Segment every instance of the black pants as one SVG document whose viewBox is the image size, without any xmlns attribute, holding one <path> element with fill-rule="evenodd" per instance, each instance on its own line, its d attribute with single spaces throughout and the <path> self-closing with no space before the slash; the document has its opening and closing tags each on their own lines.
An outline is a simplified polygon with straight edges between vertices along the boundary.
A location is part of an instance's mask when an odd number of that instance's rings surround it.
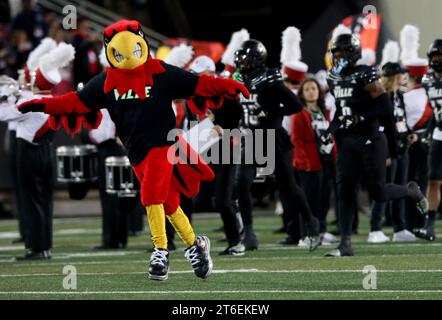
<svg viewBox="0 0 442 320">
<path fill-rule="evenodd" d="M 320 233 L 326 232 L 327 228 L 327 224 L 326 219 L 328 211 L 330 207 L 330 201 L 331 193 L 334 188 L 334 176 L 333 178 L 334 165 L 333 161 L 323 161 L 321 170 L 313 172 L 298 171 L 299 177 L 301 182 L 301 186 L 306 196 L 313 215 L 319 220 L 320 226 Z"/>
<path fill-rule="evenodd" d="M 312 216 L 306 197 L 303 191 L 296 182 L 292 165 L 291 150 L 282 151 L 276 148 L 275 153 L 275 176 L 278 187 L 280 198 L 284 211 L 287 216 L 289 221 L 287 227 L 288 234 L 295 240 L 300 240 L 299 213 L 305 222 L 309 222 Z M 237 177 L 237 192 L 241 214 L 245 228 L 253 224 L 252 203 L 252 198 L 250 190 L 256 174 L 256 165 L 243 164 L 239 166 Z"/>
<path fill-rule="evenodd" d="M 211 167 L 215 174 L 215 181 L 205 182 L 201 184 L 201 190 L 198 196 L 197 202 L 200 209 L 214 210 L 214 211 L 219 212 L 223 223 L 224 230 L 229 246 L 236 245 L 240 240 L 240 230 L 236 215 L 237 210 L 236 209 L 234 196 L 235 178 L 238 165 L 230 163 L 231 164 L 212 164 Z"/>
<path fill-rule="evenodd" d="M 408 181 L 416 181 L 420 188 L 423 194 L 426 194 L 428 182 L 428 170 L 429 172 L 428 160 L 429 144 L 419 141 L 418 141 L 410 146 L 409 151 L 409 162 Z M 422 227 L 424 223 L 423 217 L 417 210 L 414 201 L 406 201 L 405 221 L 406 225 L 406 229 L 411 230 Z"/>
<path fill-rule="evenodd" d="M 352 233 L 352 227 L 354 214 L 357 209 L 357 189 L 360 177 L 364 173 L 366 185 L 371 197 L 375 200 L 381 202 L 391 200 L 401 199 L 408 196 L 408 190 L 406 186 L 393 184 L 392 183 L 386 184 L 387 141 L 385 136 L 382 132 L 378 132 L 371 134 L 351 134 L 337 137 L 338 154 L 337 163 L 337 176 L 340 228 L 341 236 L 350 236 Z"/>
<path fill-rule="evenodd" d="M 390 214 L 394 232 L 398 232 L 405 229 L 405 203 L 406 199 L 400 199 L 389 202 L 374 202 L 372 210 L 371 223 L 371 231 L 379 231 L 382 229 L 381 225 L 382 217 L 386 212 L 387 209 Z M 387 170 L 387 182 L 392 182 L 401 185 L 406 185 L 408 178 L 408 151 L 403 154 L 400 154 L 397 159 L 393 159 L 391 165 Z"/>
<path fill-rule="evenodd" d="M 222 221 L 223 221 L 224 229 L 229 246 L 237 244 L 240 240 L 240 231 L 236 216 L 236 211 L 233 197 L 237 165 L 231 164 L 218 164 L 211 167 L 214 169 L 215 174 L 214 197 L 214 207 L 216 211 L 220 213 Z"/>
<path fill-rule="evenodd" d="M 129 214 L 128 229 L 129 231 L 134 234 L 144 231 L 145 227 L 144 222 L 144 218 L 146 215 L 146 209 L 142 206 L 141 201 L 139 198 L 135 207 L 130 216 Z"/>
<path fill-rule="evenodd" d="M 11 174 L 11 178 L 13 194 L 13 212 L 16 217 L 18 221 L 19 233 L 21 238 L 25 239 L 25 229 L 22 216 L 23 214 L 23 208 L 22 201 L 20 197 L 20 189 L 18 185 L 18 171 L 17 164 L 18 160 L 17 155 L 17 147 L 16 130 L 9 130 L 9 146 L 10 156 Z"/>
<path fill-rule="evenodd" d="M 55 157 L 53 151 L 52 143 L 48 142 L 43 142 L 38 145 L 34 145 L 20 138 L 17 141 L 17 151 L 18 185 L 20 189 L 20 197 L 22 205 L 22 215 L 25 237 L 25 247 L 37 251 L 48 250 L 52 248 L 52 229 L 53 207 L 54 167 Z"/>
<path fill-rule="evenodd" d="M 128 216 L 135 208 L 137 202 L 137 198 L 120 198 L 116 195 L 111 195 L 106 192 L 106 182 L 105 159 L 111 156 L 124 156 L 125 152 L 123 148 L 117 144 L 115 140 L 111 139 L 102 143 L 97 146 L 98 152 L 98 177 L 100 200 L 102 211 L 102 245 L 107 247 L 116 248 L 123 246 L 126 246 L 128 235 Z"/>
</svg>

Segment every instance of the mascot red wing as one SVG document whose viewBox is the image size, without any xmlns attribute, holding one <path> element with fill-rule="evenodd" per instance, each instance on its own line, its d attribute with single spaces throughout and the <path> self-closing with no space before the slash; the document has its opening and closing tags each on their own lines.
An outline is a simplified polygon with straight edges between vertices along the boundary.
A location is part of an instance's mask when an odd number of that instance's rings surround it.
<svg viewBox="0 0 442 320">
<path fill-rule="evenodd" d="M 186 159 L 196 155 L 184 140 L 177 137 L 177 143 L 168 139 L 169 132 L 175 128 L 175 116 L 171 106 L 174 99 L 189 99 L 192 112 L 204 115 L 209 107 L 214 108 L 220 106 L 224 98 L 237 99 L 240 93 L 248 97 L 249 93 L 243 85 L 231 79 L 226 79 L 205 75 L 199 76 L 167 64 L 150 56 L 148 43 L 139 22 L 132 20 L 121 20 L 104 29 L 104 41 L 106 56 L 110 66 L 108 70 L 90 80 L 82 90 L 57 97 L 29 101 L 18 106 L 21 112 L 39 111 L 68 118 L 75 115 L 92 115 L 101 108 L 107 108 L 116 126 L 118 135 L 127 149 L 129 158 L 141 185 L 141 200 L 146 209 L 153 242 L 155 249 L 150 259 L 149 278 L 156 280 L 167 280 L 169 263 L 165 227 L 166 215 L 187 247 L 185 254 L 198 277 L 205 278 L 211 273 L 210 243 L 208 237 L 195 235 L 192 227 L 179 205 L 180 192 L 192 197 L 198 192 L 200 180 L 213 180 L 213 173 L 197 154 L 197 163 L 179 164 L 175 165 L 169 161 L 167 156 L 169 149 L 178 147 Z"/>
</svg>

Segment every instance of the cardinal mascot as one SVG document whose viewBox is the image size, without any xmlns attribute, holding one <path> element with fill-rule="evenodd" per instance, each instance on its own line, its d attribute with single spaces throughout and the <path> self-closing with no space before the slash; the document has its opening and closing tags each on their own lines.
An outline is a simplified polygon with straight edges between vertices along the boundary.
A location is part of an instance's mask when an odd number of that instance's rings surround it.
<svg viewBox="0 0 442 320">
<path fill-rule="evenodd" d="M 115 124 L 118 135 L 124 144 L 134 171 L 140 182 L 142 203 L 146 208 L 154 249 L 149 262 L 149 278 L 155 280 L 164 280 L 168 279 L 169 261 L 165 223 L 166 216 L 186 245 L 185 256 L 192 266 L 197 277 L 204 278 L 210 275 L 213 265 L 210 255 L 210 240 L 205 236 L 196 236 L 188 219 L 180 207 L 180 193 L 193 198 L 199 191 L 200 181 L 210 180 L 214 178 L 214 174 L 209 167 L 189 145 L 177 134 L 174 139 L 170 139 L 170 133 L 175 127 L 175 117 L 172 107 L 172 101 L 176 99 L 187 99 L 192 112 L 202 115 L 210 108 L 218 108 L 225 99 L 237 99 L 240 93 L 247 97 L 249 93 L 243 85 L 233 80 L 206 75 L 198 76 L 151 57 L 148 42 L 139 22 L 132 20 L 121 20 L 104 28 L 104 44 L 106 55 L 110 68 L 89 81 L 82 90 L 56 97 L 31 100 L 16 107 L 21 112 L 42 112 L 52 115 L 53 127 L 64 125 L 75 130 L 84 125 L 100 122 L 100 108 L 106 108 Z"/>
</svg>

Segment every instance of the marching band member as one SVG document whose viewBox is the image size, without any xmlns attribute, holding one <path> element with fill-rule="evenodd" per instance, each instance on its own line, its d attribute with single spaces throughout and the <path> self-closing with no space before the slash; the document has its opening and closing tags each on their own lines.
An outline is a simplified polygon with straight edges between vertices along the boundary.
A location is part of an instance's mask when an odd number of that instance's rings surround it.
<svg viewBox="0 0 442 320">
<path fill-rule="evenodd" d="M 297 94 L 301 83 L 304 79 L 308 70 L 308 66 L 303 62 L 301 61 L 301 47 L 300 49 L 301 35 L 299 29 L 292 27 L 287 27 L 282 34 L 282 48 L 280 58 L 284 83 L 296 96 Z M 283 228 L 288 235 L 288 237 L 280 242 L 282 244 L 298 244 L 299 240 L 301 242 L 305 235 L 305 231 L 300 226 L 299 215 L 297 214 L 293 215 L 284 211 L 282 202 L 280 199 L 277 203 L 277 209 L 282 210 Z M 294 122 L 295 115 L 283 116 L 282 126 L 287 131 L 293 142 Z M 295 147 L 292 150 L 292 163 L 294 166 L 295 158 Z M 294 174 L 297 174 L 296 169 Z"/>
<path fill-rule="evenodd" d="M 424 76 L 428 71 L 428 60 L 418 57 L 419 39 L 419 31 L 417 27 L 410 25 L 405 25 L 402 29 L 400 34 L 401 54 L 401 62 L 408 70 L 408 90 L 403 96 L 405 109 L 407 116 L 407 126 L 411 129 L 409 153 L 408 181 L 416 181 L 423 193 L 426 194 L 428 183 L 428 163 L 429 141 L 429 134 L 428 130 L 432 116 L 432 108 L 426 93 L 425 89 L 422 85 L 422 80 Z M 423 217 L 413 204 L 409 202 L 406 208 L 406 229 L 414 231 L 424 225 Z"/>
<path fill-rule="evenodd" d="M 17 160 L 19 193 L 22 204 L 25 233 L 25 246 L 29 251 L 22 257 L 18 257 L 17 260 L 28 260 L 51 259 L 52 237 L 52 218 L 53 212 L 54 160 L 52 141 L 54 133 L 50 128 L 48 115 L 40 112 L 26 114 L 20 113 L 14 104 L 9 104 L 0 108 L 0 121 L 17 121 Z M 22 90 L 18 104 L 35 99 L 46 97 L 51 97 L 50 90 L 62 80 L 59 69 L 74 59 L 75 49 L 70 45 L 61 42 L 57 47 L 43 54 L 38 60 L 38 67 L 33 69 L 30 63 L 25 71 L 25 78 L 27 83 L 31 83 L 31 90 Z M 49 42 L 43 40 L 42 47 Z"/>
<path fill-rule="evenodd" d="M 13 193 L 12 195 L 13 199 L 13 213 L 18 221 L 18 225 L 19 237 L 11 241 L 13 244 L 24 243 L 24 235 L 25 231 L 23 219 L 21 214 L 23 211 L 22 206 L 22 202 L 19 196 L 20 194 L 20 189 L 17 182 L 18 178 L 17 159 L 17 143 L 16 138 L 17 122 L 13 121 L 8 121 L 8 143 L 7 147 L 9 151 L 9 157 L 11 177 L 11 181 Z M 6 80 L 6 85 L 2 85 L 0 95 L 2 102 L 7 102 L 11 104 L 15 104 L 18 98 L 14 95 L 14 91 L 18 91 L 19 84 L 10 77 L 7 81 L 5 76 L 0 76 L 2 79 Z"/>
</svg>

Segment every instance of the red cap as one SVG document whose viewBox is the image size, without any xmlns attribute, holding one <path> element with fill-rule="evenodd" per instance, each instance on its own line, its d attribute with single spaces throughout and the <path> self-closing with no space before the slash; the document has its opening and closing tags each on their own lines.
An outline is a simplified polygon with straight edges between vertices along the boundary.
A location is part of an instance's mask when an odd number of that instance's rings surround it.
<svg viewBox="0 0 442 320">
<path fill-rule="evenodd" d="M 406 66 L 406 67 L 408 70 L 409 76 L 414 77 L 419 76 L 423 76 L 426 74 L 427 74 L 429 68 L 428 65 L 426 66 Z"/>
<path fill-rule="evenodd" d="M 428 71 L 429 67 L 428 65 L 428 61 L 426 59 L 422 59 L 418 58 L 419 59 L 410 60 L 406 62 L 406 67 L 408 70 L 409 76 L 413 77 L 425 75 Z"/>
<path fill-rule="evenodd" d="M 40 69 L 41 68 L 37 68 L 35 72 L 36 72 L 35 77 L 35 84 L 39 89 L 44 90 L 51 90 L 56 84 L 55 82 L 55 84 L 49 81 L 43 74 Z M 31 78 L 30 71 L 28 67 L 24 68 L 25 79 L 27 83 L 31 83 Z"/>
<path fill-rule="evenodd" d="M 293 82 L 300 82 L 304 80 L 306 73 L 305 71 L 301 71 L 290 68 L 284 65 L 283 72 L 285 75 L 285 80 L 287 80 Z"/>
<path fill-rule="evenodd" d="M 36 79 L 35 83 L 38 87 L 39 89 L 44 90 L 48 90 L 52 89 L 55 85 L 55 84 L 50 82 L 43 74 L 40 69 L 39 67 L 36 71 Z"/>
</svg>

